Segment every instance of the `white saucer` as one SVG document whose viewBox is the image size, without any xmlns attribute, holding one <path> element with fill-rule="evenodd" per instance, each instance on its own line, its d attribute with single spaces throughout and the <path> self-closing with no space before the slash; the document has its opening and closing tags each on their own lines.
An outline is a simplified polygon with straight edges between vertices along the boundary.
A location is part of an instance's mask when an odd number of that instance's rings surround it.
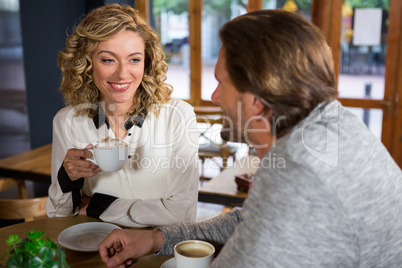
<svg viewBox="0 0 402 268">
<path fill-rule="evenodd" d="M 122 229 L 118 226 L 110 223 L 100 222 L 89 222 L 87 223 L 83 223 L 71 226 L 72 227 L 67 228 L 60 233 L 58 237 L 58 241 L 61 246 L 72 250 L 84 252 L 90 252 L 97 251 L 98 244 L 106 238 L 110 233 L 114 229 Z"/>
<path fill-rule="evenodd" d="M 176 265 L 174 257 L 172 258 L 171 258 L 163 263 L 161 267 L 162 268 L 176 268 Z"/>
</svg>

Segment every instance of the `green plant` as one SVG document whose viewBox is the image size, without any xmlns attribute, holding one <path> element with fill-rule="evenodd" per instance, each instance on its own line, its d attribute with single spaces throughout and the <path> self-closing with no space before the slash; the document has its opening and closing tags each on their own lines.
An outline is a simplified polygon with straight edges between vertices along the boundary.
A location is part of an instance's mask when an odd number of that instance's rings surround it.
<svg viewBox="0 0 402 268">
<path fill-rule="evenodd" d="M 44 267 L 48 268 L 67 268 L 71 267 L 67 264 L 64 249 L 55 244 L 49 237 L 46 242 L 43 238 L 45 232 L 35 231 L 30 231 L 26 233 L 28 238 L 22 239 L 16 234 L 10 235 L 6 242 L 9 247 L 6 252 L 5 251 L 0 259 L 9 254 L 9 258 L 7 262 L 7 267 L 12 268 L 23 268 L 27 267 L 31 268 L 40 268 Z"/>
</svg>

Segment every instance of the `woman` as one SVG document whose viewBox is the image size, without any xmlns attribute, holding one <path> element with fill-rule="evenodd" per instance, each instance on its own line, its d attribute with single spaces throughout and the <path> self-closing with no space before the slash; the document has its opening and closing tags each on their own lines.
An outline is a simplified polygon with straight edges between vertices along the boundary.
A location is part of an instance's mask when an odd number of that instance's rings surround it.
<svg viewBox="0 0 402 268">
<path fill-rule="evenodd" d="M 196 215 L 198 188 L 198 136 L 195 115 L 192 107 L 183 101 L 171 99 L 171 86 L 165 83 L 167 68 L 157 35 L 132 7 L 115 4 L 97 8 L 89 13 L 77 27 L 74 33 L 67 38 L 66 47 L 59 55 L 58 63 L 62 72 L 61 90 L 67 105 L 55 115 L 53 122 L 52 180 L 47 205 L 48 217 L 69 216 L 81 214 L 121 225 L 135 227 L 169 225 L 186 220 L 194 220 Z M 125 166 L 121 170 L 114 172 L 104 172 L 97 165 L 86 159 L 94 157 L 88 149 L 93 148 L 93 143 L 107 138 L 114 139 L 119 138 L 128 144 L 129 154 Z"/>
</svg>

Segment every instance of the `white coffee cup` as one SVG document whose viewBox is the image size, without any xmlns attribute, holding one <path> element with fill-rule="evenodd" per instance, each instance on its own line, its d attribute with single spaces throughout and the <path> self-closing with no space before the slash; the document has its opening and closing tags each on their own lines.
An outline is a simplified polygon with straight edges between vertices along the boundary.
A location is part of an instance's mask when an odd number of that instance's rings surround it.
<svg viewBox="0 0 402 268">
<path fill-rule="evenodd" d="M 88 149 L 94 155 L 94 159 L 88 159 L 100 167 L 104 171 L 117 171 L 123 168 L 126 162 L 128 154 L 128 146 L 123 140 L 119 139 L 110 140 L 102 141 L 94 143 L 94 149 Z"/>
<path fill-rule="evenodd" d="M 215 249 L 213 245 L 207 242 L 198 240 L 187 240 L 179 243 L 175 245 L 174 250 L 174 255 L 176 264 L 176 268 L 207 268 L 212 262 L 214 257 Z"/>
</svg>

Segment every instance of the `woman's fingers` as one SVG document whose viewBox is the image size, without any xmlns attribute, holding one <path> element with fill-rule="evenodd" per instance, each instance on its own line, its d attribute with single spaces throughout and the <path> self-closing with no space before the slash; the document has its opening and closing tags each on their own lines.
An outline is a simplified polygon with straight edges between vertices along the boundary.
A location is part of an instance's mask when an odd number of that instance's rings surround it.
<svg viewBox="0 0 402 268">
<path fill-rule="evenodd" d="M 82 177 L 91 177 L 102 171 L 97 165 L 90 161 L 85 159 L 93 157 L 91 152 L 85 149 L 69 149 L 63 162 L 63 166 L 70 179 L 74 180 L 78 179 Z"/>
</svg>

